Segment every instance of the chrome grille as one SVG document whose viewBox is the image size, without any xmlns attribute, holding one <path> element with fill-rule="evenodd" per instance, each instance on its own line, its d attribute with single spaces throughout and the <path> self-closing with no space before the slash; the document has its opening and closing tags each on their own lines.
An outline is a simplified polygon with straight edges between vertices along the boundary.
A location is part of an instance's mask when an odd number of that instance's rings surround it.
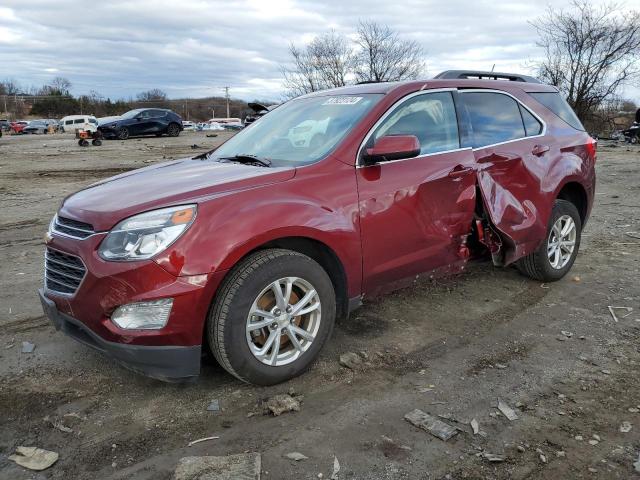
<svg viewBox="0 0 640 480">
<path fill-rule="evenodd" d="M 45 284 L 46 290 L 66 295 L 73 295 L 77 290 L 85 275 L 86 271 L 85 265 L 79 257 L 48 248 L 45 254 Z"/>
<path fill-rule="evenodd" d="M 95 233 L 92 225 L 87 223 L 82 222 L 64 217 L 56 216 L 53 223 L 53 232 L 75 238 L 82 239 L 86 238 Z"/>
</svg>

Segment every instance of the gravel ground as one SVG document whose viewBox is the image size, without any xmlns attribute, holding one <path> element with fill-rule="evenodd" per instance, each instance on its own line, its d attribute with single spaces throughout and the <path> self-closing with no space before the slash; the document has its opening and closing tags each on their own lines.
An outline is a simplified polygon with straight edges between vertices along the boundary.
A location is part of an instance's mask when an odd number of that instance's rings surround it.
<svg viewBox="0 0 640 480">
<path fill-rule="evenodd" d="M 340 321 L 316 365 L 304 376 L 276 387 L 254 387 L 239 382 L 208 360 L 197 383 L 182 385 L 163 384 L 132 373 L 56 331 L 43 318 L 36 292 L 42 281 L 42 236 L 51 217 L 65 196 L 99 179 L 165 159 L 181 158 L 214 146 L 228 134 L 211 139 L 198 132 L 177 137 L 105 142 L 102 147 L 79 148 L 71 136 L 6 136 L 0 139 L 0 280 L 0 479 L 171 479 L 180 457 L 261 452 L 263 479 L 312 479 L 331 476 L 335 456 L 341 465 L 339 479 L 592 479 L 640 478 L 633 465 L 640 453 L 640 149 L 623 145 L 600 145 L 598 164 L 598 194 L 575 267 L 563 281 L 547 285 L 524 278 L 513 269 L 497 269 L 487 262 L 474 262 L 463 276 L 419 284 L 367 303 L 348 320 Z M 29 472 L 6 458 L 20 445 L 40 447 L 60 453 L 58 463 L 41 473 Z M 459 427 L 459 433 L 446 443 L 407 423 L 403 415 L 417 408 Z M 263 414 L 266 399 L 288 392 L 301 402 L 300 410 L 275 417 Z M 339 356 L 350 351 L 367 357 L 355 371 L 339 365 Z M 498 397 L 515 409 L 518 419 L 510 421 L 497 410 Z M 297 462 L 283 456 L 295 450 L 309 457 Z M 607 306 L 629 307 L 634 310 L 615 310 L 620 321 L 615 322 Z M 33 353 L 21 353 L 23 340 L 36 344 Z M 189 441 L 208 436 L 221 437 L 189 447 Z M 221 412 L 206 411 L 211 400 L 219 400 Z M 474 436 L 469 422 L 476 420 L 482 433 Z"/>
</svg>

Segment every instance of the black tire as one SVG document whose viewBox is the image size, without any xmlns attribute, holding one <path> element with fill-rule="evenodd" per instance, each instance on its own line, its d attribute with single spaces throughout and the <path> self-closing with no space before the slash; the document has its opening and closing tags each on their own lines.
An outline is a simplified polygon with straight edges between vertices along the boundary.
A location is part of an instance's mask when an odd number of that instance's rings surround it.
<svg viewBox="0 0 640 480">
<path fill-rule="evenodd" d="M 175 123 L 172 123 L 168 125 L 167 130 L 167 135 L 170 137 L 178 137 L 180 133 L 180 129 L 179 125 Z"/>
<path fill-rule="evenodd" d="M 117 134 L 117 138 L 120 140 L 126 140 L 128 139 L 130 134 L 128 128 L 126 127 L 122 127 L 118 130 Z"/>
<path fill-rule="evenodd" d="M 91 141 L 92 145 L 97 146 L 98 146 L 98 147 L 102 145 L 102 141 L 99 139 L 95 139 Z"/>
<path fill-rule="evenodd" d="M 293 251 L 281 249 L 268 249 L 253 253 L 239 263 L 224 280 L 217 294 L 207 322 L 207 334 L 210 347 L 216 359 L 223 368 L 242 381 L 260 385 L 273 385 L 290 379 L 299 375 L 309 368 L 333 330 L 336 312 L 336 303 L 333 285 L 327 273 L 317 262 L 305 255 Z M 312 284 L 318 295 L 321 303 L 321 321 L 315 338 L 307 350 L 298 358 L 292 362 L 281 366 L 271 366 L 263 363 L 254 356 L 249 347 L 246 336 L 246 323 L 252 304 L 263 289 L 276 280 L 291 276 L 296 276 L 304 279 Z"/>
<path fill-rule="evenodd" d="M 89 146 L 89 142 L 85 139 L 80 139 L 78 143 L 80 147 L 87 147 Z"/>
<path fill-rule="evenodd" d="M 158 137 L 161 137 L 163 134 L 159 132 L 154 134 L 156 135 L 154 136 Z"/>
<path fill-rule="evenodd" d="M 553 206 L 549 221 L 545 239 L 536 251 L 518 261 L 516 265 L 521 273 L 533 279 L 546 282 L 550 282 L 559 280 L 565 276 L 571 268 L 579 250 L 582 226 L 581 218 L 575 205 L 569 201 L 557 199 Z M 547 253 L 548 244 L 552 227 L 558 219 L 565 215 L 570 216 L 575 224 L 576 231 L 575 246 L 570 258 L 566 265 L 559 269 L 553 267 Z"/>
</svg>

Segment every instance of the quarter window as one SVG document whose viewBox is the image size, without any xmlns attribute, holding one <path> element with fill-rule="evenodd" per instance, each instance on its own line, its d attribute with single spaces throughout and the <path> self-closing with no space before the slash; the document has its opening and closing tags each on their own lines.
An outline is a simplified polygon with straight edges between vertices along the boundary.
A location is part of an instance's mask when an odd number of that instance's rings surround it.
<svg viewBox="0 0 640 480">
<path fill-rule="evenodd" d="M 85 120 L 83 119 L 76 119 L 75 121 L 74 119 L 74 124 L 80 124 L 85 123 Z"/>
<path fill-rule="evenodd" d="M 465 92 L 462 96 L 468 111 L 473 131 L 473 147 L 480 147 L 525 137 L 526 135 L 523 122 L 518 103 L 512 98 L 503 94 L 491 92 Z"/>
<path fill-rule="evenodd" d="M 368 149 L 381 137 L 391 135 L 413 135 L 418 138 L 421 148 L 421 155 L 457 149 L 460 147 L 456 113 L 452 97 L 450 92 L 435 92 L 414 96 L 397 107 L 377 128 L 367 144 Z"/>
<path fill-rule="evenodd" d="M 542 131 L 542 124 L 525 108 L 520 105 L 520 111 L 521 113 L 526 135 L 531 136 L 539 135 Z"/>
</svg>

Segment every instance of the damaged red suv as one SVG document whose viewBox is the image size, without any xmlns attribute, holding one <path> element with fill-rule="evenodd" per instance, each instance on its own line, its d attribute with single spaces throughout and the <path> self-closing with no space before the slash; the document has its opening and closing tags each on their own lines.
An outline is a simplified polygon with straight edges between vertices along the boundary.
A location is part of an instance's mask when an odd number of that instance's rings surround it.
<svg viewBox="0 0 640 480">
<path fill-rule="evenodd" d="M 58 329 L 139 372 L 166 381 L 198 376 L 202 353 L 208 348 L 227 371 L 243 381 L 266 385 L 288 380 L 307 369 L 331 335 L 336 317 L 346 316 L 366 298 L 407 285 L 421 275 L 434 276 L 461 270 L 470 259 L 488 255 L 496 266 L 514 265 L 527 276 L 544 282 L 561 279 L 573 265 L 594 197 L 596 144 L 555 88 L 528 77 L 492 73 L 487 80 L 481 72 L 448 71 L 433 80 L 359 85 L 314 93 L 290 101 L 256 121 L 214 151 L 195 157 L 151 166 L 104 180 L 66 198 L 50 225 L 46 250 L 45 283 L 40 295 L 45 312 Z"/>
</svg>

